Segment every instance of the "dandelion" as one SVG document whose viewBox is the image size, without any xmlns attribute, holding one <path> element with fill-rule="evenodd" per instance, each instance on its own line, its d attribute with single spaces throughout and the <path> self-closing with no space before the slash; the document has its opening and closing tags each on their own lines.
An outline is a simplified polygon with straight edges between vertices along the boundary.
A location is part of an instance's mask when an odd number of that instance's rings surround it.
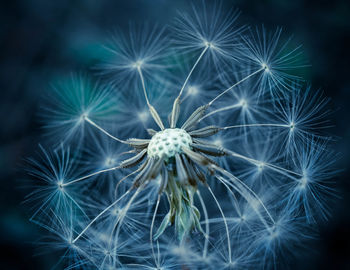
<svg viewBox="0 0 350 270">
<path fill-rule="evenodd" d="M 328 181 L 334 174 L 334 156 L 327 148 L 328 139 L 319 129 L 327 127 L 325 106 L 328 101 L 312 91 L 293 71 L 303 66 L 299 47 L 290 48 L 290 41 L 283 44 L 280 29 L 270 34 L 263 28 L 254 32 L 245 27 L 236 25 L 237 12 L 225 12 L 219 5 L 209 8 L 203 2 L 201 9 L 194 6 L 189 14 L 182 14 L 171 29 L 157 29 L 148 25 L 140 29 L 133 27 L 126 37 L 119 32 L 107 49 L 111 55 L 100 67 L 104 85 L 94 84 L 84 76 L 73 76 L 69 81 L 58 86 L 44 117 L 51 135 L 58 143 L 51 152 L 42 148 L 42 159 L 30 159 L 32 173 L 38 187 L 28 197 L 35 207 L 31 220 L 55 235 L 48 243 L 66 250 L 62 258 L 68 269 L 218 269 L 277 268 L 284 264 L 284 251 L 296 255 L 293 246 L 303 243 L 319 219 L 329 216 L 327 201 L 333 191 Z"/>
</svg>

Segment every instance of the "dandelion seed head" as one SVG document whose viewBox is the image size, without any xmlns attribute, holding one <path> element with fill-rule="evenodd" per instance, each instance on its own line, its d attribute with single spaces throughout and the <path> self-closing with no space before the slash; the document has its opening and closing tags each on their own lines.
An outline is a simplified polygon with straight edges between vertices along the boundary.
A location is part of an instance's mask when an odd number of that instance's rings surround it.
<svg viewBox="0 0 350 270">
<path fill-rule="evenodd" d="M 175 154 L 182 153 L 182 148 L 184 147 L 189 148 L 192 141 L 191 137 L 185 130 L 176 128 L 177 129 L 166 129 L 155 134 L 152 138 L 149 144 L 147 152 L 148 156 L 152 158 L 153 157 L 162 158 L 166 157 L 168 159 L 175 156 Z"/>
<path fill-rule="evenodd" d="M 305 86 L 295 71 L 305 66 L 298 47 L 291 46 L 290 41 L 284 42 L 281 29 L 269 33 L 264 27 L 255 29 L 236 25 L 238 12 L 224 10 L 222 5 L 200 1 L 193 4 L 190 13 L 182 12 L 170 28 L 158 28 L 145 24 L 140 28 L 131 26 L 128 33 L 117 32 L 107 48 L 108 56 L 99 68 L 104 79 L 102 86 L 83 76 L 73 76 L 68 80 L 55 85 L 55 90 L 43 114 L 49 137 L 54 140 L 51 151 L 42 147 L 37 159 L 30 159 L 30 174 L 34 177 L 36 190 L 29 194 L 27 201 L 33 204 L 32 222 L 47 230 L 51 237 L 48 242 L 60 250 L 65 250 L 63 258 L 67 258 L 67 269 L 210 269 L 267 269 L 278 266 L 283 269 L 284 250 L 296 254 L 295 244 L 299 243 L 320 218 L 327 218 L 330 212 L 328 198 L 334 191 L 328 184 L 336 172 L 334 153 L 328 150 L 328 138 L 320 131 L 328 126 L 326 105 L 328 101 L 320 94 L 313 94 L 309 85 Z"/>
</svg>

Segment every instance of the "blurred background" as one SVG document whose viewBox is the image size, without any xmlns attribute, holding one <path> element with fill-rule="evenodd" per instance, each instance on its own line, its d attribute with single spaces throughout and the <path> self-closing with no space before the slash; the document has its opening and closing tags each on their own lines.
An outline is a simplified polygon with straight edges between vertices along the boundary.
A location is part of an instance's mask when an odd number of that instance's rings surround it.
<svg viewBox="0 0 350 270">
<path fill-rule="evenodd" d="M 129 22 L 141 23 L 145 21 L 162 25 L 170 23 L 177 12 L 188 9 L 188 1 L 184 0 L 113 0 L 62 0 L 58 1 L 36 0 L 1 1 L 0 8 L 0 156 L 0 269 L 50 269 L 58 259 L 55 254 L 37 257 L 34 243 L 40 235 L 39 229 L 28 221 L 29 213 L 27 206 L 22 203 L 28 191 L 23 186 L 23 181 L 26 177 L 21 168 L 24 158 L 30 156 L 37 150 L 42 130 L 37 115 L 40 108 L 40 102 L 50 87 L 51 80 L 59 75 L 64 75 L 74 71 L 87 70 L 96 64 L 103 51 L 101 46 L 116 28 L 127 29 Z M 240 18 L 240 24 L 260 25 L 264 24 L 267 29 L 273 30 L 278 26 L 283 27 L 286 38 L 293 33 L 295 42 L 302 44 L 306 57 L 312 66 L 304 76 L 312 82 L 313 87 L 322 89 L 332 100 L 330 107 L 334 112 L 330 119 L 334 125 L 329 132 L 338 137 L 334 148 L 343 155 L 338 165 L 345 170 L 335 179 L 341 199 L 333 206 L 333 214 L 328 223 L 320 226 L 320 236 L 310 248 L 311 252 L 293 262 L 292 269 L 350 269 L 350 172 L 347 168 L 350 160 L 350 4 L 348 0 L 328 1 L 324 0 L 292 1 L 270 0 L 228 0 L 222 2 L 226 8 L 237 8 L 243 12 Z"/>
</svg>

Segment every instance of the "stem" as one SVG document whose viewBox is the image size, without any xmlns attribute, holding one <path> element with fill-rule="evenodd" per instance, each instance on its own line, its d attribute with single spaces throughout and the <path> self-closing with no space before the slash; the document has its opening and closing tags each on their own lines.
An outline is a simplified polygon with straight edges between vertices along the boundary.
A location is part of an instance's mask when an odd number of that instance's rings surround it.
<svg viewBox="0 0 350 270">
<path fill-rule="evenodd" d="M 72 242 L 74 244 L 88 229 L 94 223 L 106 212 L 115 205 L 131 191 L 131 187 L 127 192 L 123 194 L 120 198 L 115 201 L 110 205 L 107 207 L 91 221 L 82 231 Z"/>
<path fill-rule="evenodd" d="M 199 122 L 208 117 L 216 113 L 227 110 L 231 109 L 236 108 L 242 107 L 240 103 L 232 105 L 231 105 L 215 110 L 205 115 L 197 121 Z"/>
<path fill-rule="evenodd" d="M 157 112 L 153 106 L 150 103 L 148 98 L 146 89 L 143 74 L 140 66 L 137 67 L 137 68 L 141 81 L 144 94 L 146 101 L 148 107 L 152 117 L 160 128 L 162 129 L 160 130 L 164 130 L 164 126 Z"/>
<path fill-rule="evenodd" d="M 178 99 L 180 98 L 185 87 L 194 70 L 206 52 L 208 50 L 209 46 L 210 45 L 206 45 L 196 61 L 189 73 L 183 85 L 177 98 Z"/>
<path fill-rule="evenodd" d="M 254 205 L 253 203 L 255 199 L 262 206 L 264 210 L 267 214 L 272 223 L 275 224 L 275 222 L 270 213 L 267 209 L 266 207 L 259 197 L 254 191 L 238 178 L 233 175 L 227 171 L 215 165 L 212 165 L 213 168 L 230 179 L 233 183 L 234 180 L 235 185 L 232 184 L 232 183 L 228 182 L 228 185 L 232 187 L 242 195 L 253 208 L 257 213 L 266 227 L 269 228 L 269 227 L 265 220 L 261 215 Z M 225 178 L 215 176 L 220 180 L 218 181 L 225 182 Z"/>
<path fill-rule="evenodd" d="M 227 237 L 227 242 L 229 257 L 229 263 L 233 262 L 232 261 L 231 254 L 231 245 L 230 241 L 229 232 L 227 221 L 222 209 L 216 197 L 213 192 L 209 186 L 207 186 L 207 187 L 214 199 L 216 203 L 223 218 L 224 223 Z"/>
<path fill-rule="evenodd" d="M 199 191 L 200 190 L 197 190 L 197 194 L 199 199 L 204 213 L 205 219 L 205 241 L 204 246 L 203 253 L 202 257 L 205 258 L 207 254 L 208 247 L 209 241 L 209 229 L 208 214 L 207 209 L 205 205 L 204 201 Z"/>
<path fill-rule="evenodd" d="M 144 79 L 143 74 L 141 70 L 141 67 L 139 66 L 138 65 L 137 70 L 138 71 L 141 81 L 143 90 L 147 105 L 150 106 L 150 103 L 147 95 L 147 91 L 146 91 Z"/>
<path fill-rule="evenodd" d="M 113 139 L 121 143 L 127 144 L 127 142 L 116 137 L 112 135 L 101 127 L 94 122 L 90 119 L 88 117 L 84 117 L 84 120 L 88 122 L 90 124 L 95 127 L 108 136 Z"/>
<path fill-rule="evenodd" d="M 155 217 L 158 210 L 160 200 L 160 196 L 159 194 L 157 200 L 156 205 L 152 219 L 150 231 L 150 242 L 152 253 L 156 266 L 159 267 L 158 264 L 160 262 L 157 262 L 154 250 L 153 239 L 153 228 L 155 220 Z"/>
<path fill-rule="evenodd" d="M 112 236 L 116 228 L 116 234 L 114 238 L 115 240 L 115 247 L 119 246 L 117 244 L 119 239 L 118 239 L 120 231 L 121 226 L 128 211 L 131 206 L 132 202 L 135 200 L 138 195 L 148 182 L 146 182 L 139 186 L 136 191 L 130 199 L 127 204 L 124 208 L 122 212 L 118 217 L 114 227 L 111 233 L 111 239 L 110 244 L 111 246 L 112 242 L 113 237 Z M 130 190 L 129 188 L 128 192 Z M 115 252 L 117 251 L 116 249 Z"/>
<path fill-rule="evenodd" d="M 256 207 L 254 203 L 254 200 L 257 200 L 264 209 L 266 213 L 267 213 L 273 224 L 275 224 L 275 223 L 270 214 L 260 199 L 258 197 L 257 199 L 251 198 L 251 195 L 243 190 L 242 190 L 236 185 L 234 185 L 222 177 L 216 177 L 221 183 L 225 185 L 225 187 L 229 189 L 230 190 L 227 186 L 228 185 L 232 187 L 234 189 L 240 194 L 241 194 L 248 203 L 253 209 L 256 213 L 263 224 L 266 228 L 266 229 L 270 231 L 272 229 L 271 228 L 268 224 L 265 219 L 261 214 L 260 212 Z M 253 191 L 253 195 L 257 196 Z M 225 184 L 226 182 L 227 184 L 227 185 Z"/>
<path fill-rule="evenodd" d="M 299 180 L 300 177 L 303 177 L 303 175 L 298 173 L 281 167 L 273 164 L 267 163 L 264 162 L 263 165 L 267 167 L 290 178 L 294 180 Z M 256 165 L 257 165 L 261 164 L 261 161 L 256 160 L 242 155 L 227 149 L 224 149 L 225 152 L 230 155 L 247 161 Z"/>
<path fill-rule="evenodd" d="M 242 79 L 225 90 L 217 96 L 211 101 L 207 104 L 210 106 L 211 106 L 213 102 L 214 102 L 223 95 L 227 92 L 229 91 L 243 82 L 249 78 L 262 71 L 266 69 L 265 67 L 262 68 L 254 72 Z"/>
<path fill-rule="evenodd" d="M 92 173 L 88 175 L 84 176 L 81 177 L 66 183 L 65 183 L 60 186 L 64 187 L 77 182 L 84 180 L 88 178 L 99 174 L 102 173 L 114 170 L 121 168 L 122 167 L 117 166 L 116 167 L 112 167 L 112 168 L 105 169 Z"/>
<path fill-rule="evenodd" d="M 271 123 L 267 123 L 265 124 L 251 124 L 237 125 L 222 127 L 220 128 L 223 130 L 231 129 L 235 128 L 250 127 L 286 127 L 290 128 L 290 125 L 282 124 L 275 124 Z"/>
<path fill-rule="evenodd" d="M 179 108 L 178 107 L 180 103 L 180 98 L 183 92 L 186 85 L 187 85 L 188 81 L 196 67 L 208 49 L 210 45 L 206 45 L 196 61 L 190 71 L 185 80 L 184 84 L 183 84 L 178 96 L 177 97 L 174 101 L 171 116 L 172 114 L 171 127 L 172 128 L 174 128 L 176 124 L 175 116 Z"/>
</svg>

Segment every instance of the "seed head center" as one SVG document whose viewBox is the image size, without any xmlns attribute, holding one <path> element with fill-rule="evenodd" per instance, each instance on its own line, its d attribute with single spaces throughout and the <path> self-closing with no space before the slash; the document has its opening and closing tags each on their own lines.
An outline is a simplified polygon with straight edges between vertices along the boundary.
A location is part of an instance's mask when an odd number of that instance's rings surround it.
<svg viewBox="0 0 350 270">
<path fill-rule="evenodd" d="M 181 153 L 181 147 L 189 147 L 192 142 L 191 136 L 183 129 L 175 128 L 170 128 L 159 132 L 154 135 L 151 140 L 148 147 L 147 153 L 149 157 L 168 158 L 174 157 L 176 153 Z"/>
</svg>

